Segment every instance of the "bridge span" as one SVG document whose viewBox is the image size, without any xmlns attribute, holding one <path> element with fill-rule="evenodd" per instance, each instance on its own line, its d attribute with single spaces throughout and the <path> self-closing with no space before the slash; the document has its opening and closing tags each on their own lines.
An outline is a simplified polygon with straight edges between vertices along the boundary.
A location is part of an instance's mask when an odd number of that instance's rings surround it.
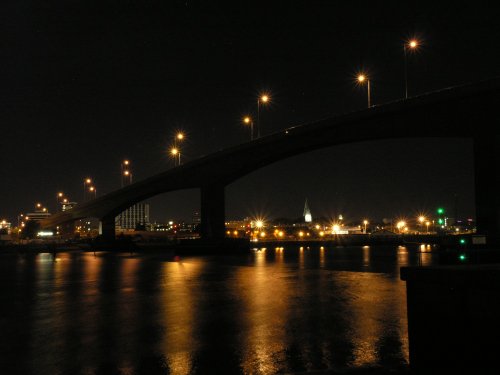
<svg viewBox="0 0 500 375">
<path fill-rule="evenodd" d="M 457 137 L 473 138 L 474 152 L 475 196 L 477 232 L 485 235 L 489 244 L 500 244 L 500 131 L 495 127 L 499 125 L 500 79 L 496 79 L 439 90 L 415 97 L 369 108 L 361 111 L 340 115 L 299 126 L 292 127 L 264 137 L 207 155 L 84 203 L 79 204 L 70 210 L 52 215 L 41 223 L 43 229 L 65 224 L 87 217 L 100 218 L 103 237 L 111 239 L 115 237 L 115 217 L 132 205 L 159 194 L 184 189 L 200 188 L 201 200 L 201 236 L 211 240 L 225 237 L 225 186 L 258 169 L 292 156 L 330 146 L 357 142 L 399 138 L 434 137 L 450 138 Z"/>
</svg>

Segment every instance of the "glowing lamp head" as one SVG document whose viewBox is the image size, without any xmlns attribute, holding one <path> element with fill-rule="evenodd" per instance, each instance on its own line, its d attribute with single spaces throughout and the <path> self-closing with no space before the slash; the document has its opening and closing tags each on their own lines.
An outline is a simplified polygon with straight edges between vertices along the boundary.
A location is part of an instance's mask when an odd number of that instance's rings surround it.
<svg viewBox="0 0 500 375">
<path fill-rule="evenodd" d="M 176 137 L 178 140 L 183 140 L 184 138 L 184 134 L 182 133 L 178 133 Z"/>
<path fill-rule="evenodd" d="M 418 220 L 421 224 L 422 223 L 425 221 L 425 217 L 423 216 L 419 216 Z"/>
<path fill-rule="evenodd" d="M 125 165 L 129 165 L 129 161 L 128 160 L 124 160 L 123 164 Z"/>
<path fill-rule="evenodd" d="M 59 192 L 58 195 L 58 197 L 63 197 L 63 193 L 61 192 Z"/>
<path fill-rule="evenodd" d="M 414 39 L 413 39 L 408 42 L 408 47 L 411 49 L 416 49 L 418 46 L 418 41 Z"/>
<path fill-rule="evenodd" d="M 261 102 L 266 103 L 269 101 L 269 96 L 265 94 L 260 97 Z"/>
<path fill-rule="evenodd" d="M 180 152 L 179 151 L 177 148 L 172 148 L 171 150 L 171 154 L 175 156 L 176 155 Z"/>
<path fill-rule="evenodd" d="M 245 124 L 249 124 L 251 122 L 251 118 L 247 116 L 248 117 L 244 117 L 243 121 Z"/>
<path fill-rule="evenodd" d="M 358 82 L 360 83 L 364 83 L 367 78 L 364 74 L 359 74 L 357 77 Z"/>
<path fill-rule="evenodd" d="M 124 175 L 127 176 L 131 175 L 129 174 L 131 173 L 127 170 L 128 171 L 124 171 Z"/>
<path fill-rule="evenodd" d="M 86 180 L 85 178 L 85 183 L 89 184 L 93 181 L 89 178 L 87 178 Z"/>
</svg>

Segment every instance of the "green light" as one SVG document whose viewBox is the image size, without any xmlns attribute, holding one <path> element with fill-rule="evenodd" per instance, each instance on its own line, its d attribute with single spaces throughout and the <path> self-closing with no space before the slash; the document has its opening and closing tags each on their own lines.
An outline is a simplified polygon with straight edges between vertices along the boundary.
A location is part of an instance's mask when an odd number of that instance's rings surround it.
<svg viewBox="0 0 500 375">
<path fill-rule="evenodd" d="M 466 240 L 462 238 L 461 238 L 459 242 L 461 243 L 459 244 L 463 244 L 461 245 L 466 244 Z"/>
<path fill-rule="evenodd" d="M 438 220 L 438 224 L 442 225 L 444 222 L 444 220 L 440 218 Z"/>
<path fill-rule="evenodd" d="M 460 253 L 459 258 L 461 261 L 465 261 L 466 259 L 466 255 L 465 254 L 461 254 Z"/>
<path fill-rule="evenodd" d="M 438 208 L 437 211 L 437 213 L 441 215 L 442 214 L 444 214 L 444 209 L 442 208 Z"/>
</svg>

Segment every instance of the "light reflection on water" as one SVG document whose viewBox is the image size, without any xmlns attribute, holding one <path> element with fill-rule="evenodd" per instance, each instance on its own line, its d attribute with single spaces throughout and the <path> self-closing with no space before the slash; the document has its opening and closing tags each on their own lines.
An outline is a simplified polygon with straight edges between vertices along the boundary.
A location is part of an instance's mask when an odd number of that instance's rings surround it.
<svg viewBox="0 0 500 375">
<path fill-rule="evenodd" d="M 6 372 L 32 374 L 83 373 L 161 374 L 224 373 L 249 373 L 262 374 L 382 366 L 393 368 L 408 363 L 405 284 L 399 280 L 399 267 L 405 265 L 430 265 L 435 262 L 433 250 L 427 247 L 305 247 L 269 248 L 241 255 L 172 258 L 160 255 L 140 255 L 76 253 L 25 255 L 2 255 L 0 265 L 0 303 L 5 307 L 0 313 L 0 367 Z"/>
</svg>

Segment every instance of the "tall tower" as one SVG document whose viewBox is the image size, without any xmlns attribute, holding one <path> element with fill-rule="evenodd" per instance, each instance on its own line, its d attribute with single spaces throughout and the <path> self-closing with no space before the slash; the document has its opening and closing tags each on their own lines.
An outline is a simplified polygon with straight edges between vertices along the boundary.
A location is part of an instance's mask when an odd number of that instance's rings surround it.
<svg viewBox="0 0 500 375">
<path fill-rule="evenodd" d="M 308 223 L 312 222 L 312 217 L 310 209 L 308 205 L 307 197 L 305 201 L 304 211 L 303 213 L 305 222 Z"/>
</svg>

